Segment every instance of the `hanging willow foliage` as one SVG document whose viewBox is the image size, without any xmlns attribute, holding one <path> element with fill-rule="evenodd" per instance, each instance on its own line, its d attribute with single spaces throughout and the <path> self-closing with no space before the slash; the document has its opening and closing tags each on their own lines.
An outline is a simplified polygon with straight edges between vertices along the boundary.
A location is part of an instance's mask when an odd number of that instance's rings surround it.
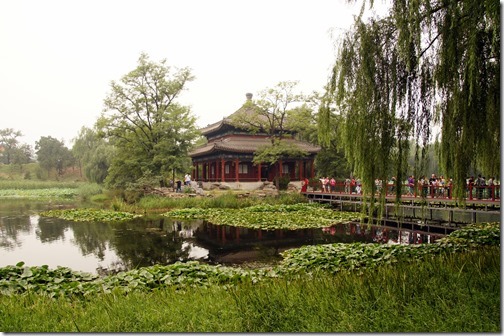
<svg viewBox="0 0 504 336">
<path fill-rule="evenodd" d="M 424 150 L 432 139 L 432 128 L 437 125 L 441 129 L 439 150 L 440 162 L 446 176 L 453 179 L 455 197 L 462 199 L 465 195 L 466 178 L 472 167 L 489 176 L 498 176 L 500 163 L 500 4 L 494 0 L 393 0 L 386 18 L 363 21 L 361 16 L 357 17 L 354 25 L 343 38 L 327 89 L 326 97 L 331 97 L 343 119 L 341 141 L 348 159 L 363 182 L 363 191 L 367 197 L 375 195 L 375 178 L 385 181 L 390 174 L 397 176 L 397 187 L 406 178 L 409 147 L 411 143 L 415 144 L 417 159 L 420 149 Z M 319 120 L 330 120 L 330 109 L 322 108 L 319 112 Z M 414 173 L 422 170 L 421 160 L 414 168 Z M 319 129 L 323 140 L 325 129 Z"/>
</svg>

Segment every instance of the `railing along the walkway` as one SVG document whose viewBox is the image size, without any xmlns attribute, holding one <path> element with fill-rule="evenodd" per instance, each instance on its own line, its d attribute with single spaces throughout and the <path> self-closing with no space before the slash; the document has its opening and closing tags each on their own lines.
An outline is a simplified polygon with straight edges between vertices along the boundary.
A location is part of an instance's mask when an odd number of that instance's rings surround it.
<svg viewBox="0 0 504 336">
<path fill-rule="evenodd" d="M 401 189 L 401 196 L 406 197 L 420 197 L 444 199 L 452 199 L 453 191 L 453 185 L 443 185 L 439 186 L 429 185 L 424 185 L 420 186 L 417 184 L 413 185 L 407 184 L 402 184 Z M 500 200 L 500 185 L 490 185 L 486 186 L 466 185 L 466 200 L 481 200 L 496 201 Z M 349 195 L 356 194 L 354 195 L 362 194 L 360 193 L 357 185 L 348 184 L 338 180 L 335 185 L 332 186 L 328 184 L 324 187 L 321 181 L 315 189 L 311 188 L 311 191 L 327 193 L 347 194 Z M 386 184 L 385 187 L 386 196 L 395 196 L 395 184 Z M 377 186 L 377 193 L 381 192 L 383 186 Z"/>
</svg>

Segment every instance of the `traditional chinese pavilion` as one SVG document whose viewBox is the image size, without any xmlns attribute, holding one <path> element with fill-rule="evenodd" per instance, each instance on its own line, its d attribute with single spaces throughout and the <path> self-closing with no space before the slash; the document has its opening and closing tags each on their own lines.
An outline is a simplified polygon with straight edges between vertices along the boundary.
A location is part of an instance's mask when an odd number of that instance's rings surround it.
<svg viewBox="0 0 504 336">
<path fill-rule="evenodd" d="M 283 141 L 294 144 L 308 154 L 303 157 L 292 157 L 281 160 L 275 165 L 253 163 L 254 152 L 260 147 L 271 143 L 270 139 L 268 134 L 259 132 L 252 133 L 246 130 L 234 126 L 232 122 L 232 115 L 239 113 L 243 113 L 245 109 L 251 109 L 245 105 L 233 114 L 203 128 L 199 130 L 206 138 L 208 142 L 204 145 L 193 150 L 189 155 L 192 159 L 193 167 L 192 175 L 197 181 L 212 182 L 246 182 L 273 181 L 278 169 L 279 176 L 289 175 L 291 181 L 299 181 L 306 177 L 310 178 L 314 176 L 314 158 L 321 148 L 304 141 L 295 140 L 293 133 L 284 134 Z M 246 94 L 248 100 L 252 100 L 252 94 Z"/>
</svg>

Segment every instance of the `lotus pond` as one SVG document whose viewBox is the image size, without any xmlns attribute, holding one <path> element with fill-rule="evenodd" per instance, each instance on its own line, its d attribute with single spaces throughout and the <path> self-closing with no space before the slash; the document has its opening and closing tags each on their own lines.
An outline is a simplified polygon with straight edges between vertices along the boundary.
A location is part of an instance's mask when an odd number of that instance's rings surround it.
<svg viewBox="0 0 504 336">
<path fill-rule="evenodd" d="M 434 242 L 443 236 L 383 227 L 363 226 L 355 221 L 359 214 L 339 212 L 320 206 L 305 204 L 275 207 L 262 205 L 239 210 L 227 209 L 183 209 L 152 216 L 97 211 L 71 201 L 41 201 L 21 199 L 4 199 L 0 204 L 0 268 L 22 262 L 29 266 L 67 267 L 73 270 L 87 272 L 94 274 L 113 273 L 157 265 L 170 265 L 178 262 L 195 261 L 228 265 L 248 263 L 275 264 L 282 259 L 281 253 L 292 248 L 332 243 L 373 242 L 396 244 L 414 244 L 424 242 Z"/>
</svg>

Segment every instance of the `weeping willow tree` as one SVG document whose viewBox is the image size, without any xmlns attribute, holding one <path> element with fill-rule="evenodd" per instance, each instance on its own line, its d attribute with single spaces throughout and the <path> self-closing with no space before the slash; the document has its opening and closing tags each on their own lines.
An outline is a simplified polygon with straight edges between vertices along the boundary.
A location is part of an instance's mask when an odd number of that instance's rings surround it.
<svg viewBox="0 0 504 336">
<path fill-rule="evenodd" d="M 392 0 L 388 16 L 363 20 L 364 9 L 351 28 L 343 37 L 327 88 L 324 105 L 319 111 L 320 141 L 330 141 L 328 127 L 334 118 L 333 104 L 340 115 L 340 141 L 347 157 L 363 184 L 363 192 L 366 197 L 373 197 L 377 192 L 375 179 L 386 181 L 390 173 L 396 176 L 396 200 L 400 199 L 400 183 L 407 175 L 407 159 L 413 143 L 415 154 L 414 174 L 422 170 L 422 152 L 433 138 L 433 129 L 439 129 L 439 153 L 441 167 L 446 175 L 453 179 L 454 196 L 460 199 L 464 198 L 466 179 L 470 169 L 476 169 L 488 175 L 498 176 L 500 161 L 500 8 L 498 1 L 463 0 Z M 384 202 L 384 193 L 379 193 L 379 199 Z"/>
</svg>

